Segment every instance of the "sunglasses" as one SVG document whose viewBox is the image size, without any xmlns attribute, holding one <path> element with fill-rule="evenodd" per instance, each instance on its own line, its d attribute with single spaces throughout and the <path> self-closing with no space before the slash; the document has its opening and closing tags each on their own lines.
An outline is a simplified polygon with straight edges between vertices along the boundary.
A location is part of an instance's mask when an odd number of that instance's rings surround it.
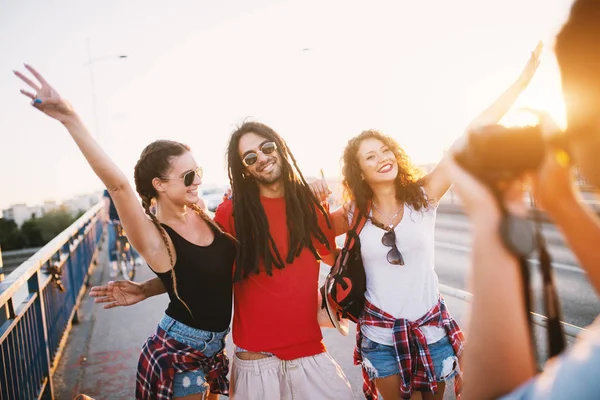
<svg viewBox="0 0 600 400">
<path fill-rule="evenodd" d="M 199 166 L 196 170 L 192 170 L 185 173 L 182 177 L 174 178 L 165 178 L 162 180 L 174 180 L 183 179 L 184 183 L 185 186 L 188 187 L 192 185 L 195 179 L 196 175 L 201 179 L 202 179 L 203 175 L 203 168 Z"/>
<path fill-rule="evenodd" d="M 263 154 L 268 155 L 272 154 L 276 149 L 277 151 L 277 146 L 275 142 L 270 141 L 262 144 L 258 152 L 249 152 L 243 157 L 242 162 L 244 166 L 248 167 L 254 165 L 258 160 L 258 153 L 262 153 Z"/>
<path fill-rule="evenodd" d="M 391 247 L 391 249 L 387 255 L 387 260 L 390 264 L 397 265 L 404 265 L 403 257 L 396 245 L 396 237 L 394 229 L 390 229 L 382 236 L 382 244 L 387 247 Z"/>
</svg>

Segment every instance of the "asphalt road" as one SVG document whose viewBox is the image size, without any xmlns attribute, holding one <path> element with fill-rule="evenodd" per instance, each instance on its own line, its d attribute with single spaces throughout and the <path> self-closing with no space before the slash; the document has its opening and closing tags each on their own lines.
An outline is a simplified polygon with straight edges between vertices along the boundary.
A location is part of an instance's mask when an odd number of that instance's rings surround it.
<svg viewBox="0 0 600 400">
<path fill-rule="evenodd" d="M 600 314 L 600 301 L 594 290 L 588 281 L 586 273 L 578 266 L 575 258 L 568 248 L 564 246 L 563 236 L 552 225 L 544 224 L 543 233 L 550 244 L 549 249 L 554 261 L 553 268 L 555 281 L 562 305 L 564 321 L 579 327 L 584 327 L 592 323 L 595 318 Z M 463 215 L 438 214 L 436 229 L 436 263 L 435 267 L 440 283 L 455 288 L 468 291 L 467 282 L 470 260 L 470 236 L 467 219 Z M 540 314 L 545 314 L 541 306 L 541 277 L 537 263 L 532 263 L 530 268 L 536 302 L 534 311 Z"/>
</svg>

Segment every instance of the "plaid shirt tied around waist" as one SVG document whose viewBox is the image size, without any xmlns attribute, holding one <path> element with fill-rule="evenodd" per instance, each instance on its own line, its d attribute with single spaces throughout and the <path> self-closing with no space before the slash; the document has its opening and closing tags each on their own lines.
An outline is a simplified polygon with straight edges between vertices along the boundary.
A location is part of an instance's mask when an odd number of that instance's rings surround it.
<svg viewBox="0 0 600 400">
<path fill-rule="evenodd" d="M 158 327 L 156 333 L 147 340 L 142 349 L 138 365 L 136 384 L 136 399 L 151 400 L 149 399 L 170 400 L 173 396 L 173 381 L 175 373 L 185 372 L 202 369 L 206 375 L 206 380 L 210 387 L 211 393 L 229 395 L 229 382 L 226 376 L 229 370 L 229 360 L 225 353 L 221 352 L 211 357 L 207 357 L 201 352 L 168 336 L 164 330 Z"/>
<path fill-rule="evenodd" d="M 437 304 L 422 317 L 415 322 L 404 319 L 397 319 L 367 301 L 357 327 L 357 343 L 354 354 L 354 365 L 362 365 L 363 381 L 363 389 L 365 396 L 368 400 L 376 400 L 378 396 L 375 382 L 370 380 L 362 361 L 361 347 L 362 339 L 361 325 L 391 328 L 393 332 L 393 340 L 400 371 L 401 380 L 400 393 L 402 398 L 410 399 L 413 390 L 437 392 L 437 382 L 426 339 L 420 328 L 422 326 L 436 326 L 444 329 L 449 338 L 456 355 L 460 357 L 463 350 L 464 335 L 456 322 L 450 315 L 441 296 Z M 459 371 L 455 379 L 455 393 L 459 399 L 462 382 L 462 372 Z"/>
</svg>

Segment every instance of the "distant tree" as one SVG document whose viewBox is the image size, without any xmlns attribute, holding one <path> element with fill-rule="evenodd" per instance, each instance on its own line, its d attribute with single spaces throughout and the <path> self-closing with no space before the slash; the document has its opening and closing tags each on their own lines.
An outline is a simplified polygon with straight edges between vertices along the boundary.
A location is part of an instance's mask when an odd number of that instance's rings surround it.
<svg viewBox="0 0 600 400">
<path fill-rule="evenodd" d="M 60 209 L 54 210 L 47 213 L 43 216 L 35 220 L 40 232 L 44 244 L 48 243 L 51 240 L 72 224 L 76 220 L 65 207 Z"/>
<path fill-rule="evenodd" d="M 15 222 L 11 220 L 0 218 L 0 244 L 4 251 L 15 250 L 20 249 L 26 247 L 27 240 L 18 228 Z"/>
<path fill-rule="evenodd" d="M 38 220 L 34 216 L 33 218 L 23 223 L 20 230 L 22 234 L 26 240 L 26 247 L 40 247 L 45 244 L 40 227 L 39 228 Z"/>
<path fill-rule="evenodd" d="M 66 208 L 61 208 L 49 212 L 37 219 L 33 214 L 32 218 L 24 222 L 20 230 L 14 221 L 0 218 L 0 244 L 4 251 L 15 250 L 31 247 L 40 247 L 46 244 L 72 224 L 82 213 L 80 213 L 74 218 Z"/>
</svg>

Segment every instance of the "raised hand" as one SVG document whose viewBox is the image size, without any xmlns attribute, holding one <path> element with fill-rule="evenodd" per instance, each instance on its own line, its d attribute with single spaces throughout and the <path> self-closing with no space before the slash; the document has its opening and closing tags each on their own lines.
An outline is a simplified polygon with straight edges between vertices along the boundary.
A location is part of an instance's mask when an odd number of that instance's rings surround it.
<svg viewBox="0 0 600 400">
<path fill-rule="evenodd" d="M 332 193 L 325 178 L 323 178 L 310 183 L 309 186 L 314 195 L 319 202 L 325 202 Z"/>
<path fill-rule="evenodd" d="M 24 63 L 25 68 L 34 76 L 38 83 L 30 79 L 19 71 L 12 71 L 18 77 L 32 89 L 31 91 L 21 89 L 21 93 L 32 100 L 31 105 L 51 117 L 59 121 L 64 123 L 71 117 L 75 115 L 74 109 L 68 101 L 61 97 L 57 91 L 43 78 L 43 76 L 32 67 Z"/>
<path fill-rule="evenodd" d="M 92 287 L 89 294 L 92 297 L 96 297 L 95 302 L 98 303 L 106 303 L 103 308 L 107 309 L 124 306 L 130 306 L 146 299 L 147 297 L 143 290 L 142 286 L 140 283 L 124 280 L 123 281 L 109 282 L 107 285 Z"/>
<path fill-rule="evenodd" d="M 538 68 L 540 63 L 540 57 L 543 50 L 543 42 L 540 41 L 537 45 L 536 48 L 532 51 L 531 56 L 526 65 L 519 78 L 519 81 L 526 85 L 530 82 Z"/>
</svg>

